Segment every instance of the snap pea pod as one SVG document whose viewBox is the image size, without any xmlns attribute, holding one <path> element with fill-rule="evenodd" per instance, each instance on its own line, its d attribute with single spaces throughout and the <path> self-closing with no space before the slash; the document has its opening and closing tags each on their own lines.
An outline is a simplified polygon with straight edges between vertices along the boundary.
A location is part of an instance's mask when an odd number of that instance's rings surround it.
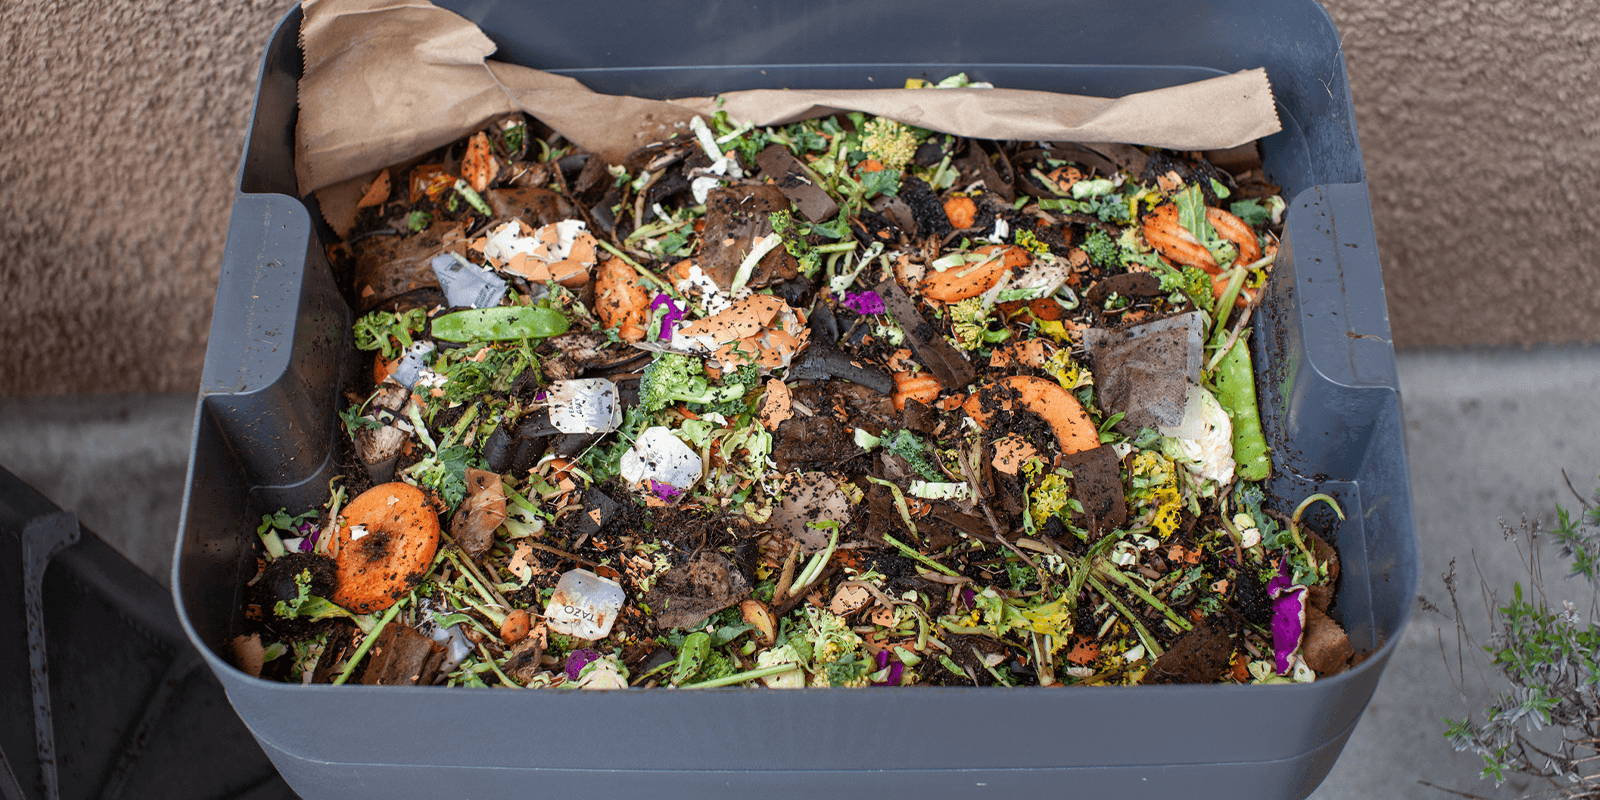
<svg viewBox="0 0 1600 800">
<path fill-rule="evenodd" d="M 502 306 L 498 307 L 465 310 L 445 314 L 433 320 L 432 333 L 435 338 L 452 342 L 497 341 L 550 337 L 565 333 L 571 324 L 559 310 L 543 307 Z"/>
<path fill-rule="evenodd" d="M 1270 451 L 1262 428 L 1254 380 L 1252 361 L 1248 345 L 1248 336 L 1241 334 L 1218 364 L 1212 376 L 1212 392 L 1231 420 L 1233 453 L 1239 478 L 1254 481 L 1265 480 L 1271 473 Z"/>
</svg>

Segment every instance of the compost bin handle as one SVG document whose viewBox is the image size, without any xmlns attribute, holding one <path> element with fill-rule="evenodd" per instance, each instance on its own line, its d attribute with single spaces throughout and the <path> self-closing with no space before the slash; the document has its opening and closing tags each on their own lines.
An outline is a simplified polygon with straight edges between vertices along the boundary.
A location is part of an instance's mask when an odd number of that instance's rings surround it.
<svg viewBox="0 0 1600 800">
<path fill-rule="evenodd" d="M 300 485 L 323 472 L 337 434 L 337 399 L 350 345 L 351 313 L 336 287 L 306 206 L 293 197 L 273 194 L 240 194 L 235 199 L 221 270 L 201 386 L 201 402 L 227 432 L 252 486 Z"/>
</svg>

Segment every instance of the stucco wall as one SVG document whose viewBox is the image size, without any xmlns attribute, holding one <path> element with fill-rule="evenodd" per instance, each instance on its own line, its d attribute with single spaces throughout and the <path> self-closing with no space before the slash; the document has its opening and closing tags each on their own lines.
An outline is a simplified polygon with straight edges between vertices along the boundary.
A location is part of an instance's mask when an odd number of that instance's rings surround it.
<svg viewBox="0 0 1600 800">
<path fill-rule="evenodd" d="M 188 390 L 198 378 L 230 192 L 260 46 L 289 0 L 232 0 L 192 4 L 133 0 L 8 0 L 0 10 L 0 283 L 0 394 Z M 1600 340 L 1600 290 L 1591 279 L 1600 190 L 1600 18 L 1587 0 L 1553 2 L 1330 0 L 1344 32 L 1375 203 L 1396 340 L 1403 347 Z"/>
</svg>

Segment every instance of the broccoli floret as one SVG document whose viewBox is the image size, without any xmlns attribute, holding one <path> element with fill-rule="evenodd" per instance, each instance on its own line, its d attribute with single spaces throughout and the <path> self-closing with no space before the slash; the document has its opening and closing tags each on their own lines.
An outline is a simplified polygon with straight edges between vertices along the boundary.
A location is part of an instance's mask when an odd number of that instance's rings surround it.
<svg viewBox="0 0 1600 800">
<path fill-rule="evenodd" d="M 989 325 L 990 308 L 981 296 L 959 301 L 949 307 L 952 330 L 952 335 L 958 348 L 962 350 L 975 350 L 987 344 L 1002 341 L 1010 336 L 1009 331 L 1003 330 L 998 331 L 990 330 Z"/>
<path fill-rule="evenodd" d="M 838 660 L 825 663 L 821 668 L 821 674 L 818 678 L 819 685 L 834 687 L 849 687 L 856 688 L 868 685 L 868 679 L 872 671 L 869 660 L 862 654 L 850 653 Z"/>
<path fill-rule="evenodd" d="M 884 436 L 882 442 L 885 449 L 905 460 L 921 478 L 931 481 L 942 481 L 945 477 L 929 455 L 927 445 L 915 434 L 902 428 Z"/>
<path fill-rule="evenodd" d="M 760 368 L 752 363 L 745 364 L 730 372 L 725 372 L 722 379 L 723 386 L 722 391 L 734 393 L 727 399 L 709 404 L 705 411 L 719 413 L 731 420 L 750 411 L 750 401 L 757 393 L 757 389 L 761 384 Z"/>
<path fill-rule="evenodd" d="M 1167 265 L 1154 258 L 1152 253 L 1152 263 L 1156 263 L 1161 283 L 1160 290 L 1166 292 L 1180 292 L 1197 308 L 1210 312 L 1215 304 L 1211 276 L 1202 270 L 1194 267 L 1184 267 L 1180 270 Z"/>
<path fill-rule="evenodd" d="M 1095 265 L 1104 268 L 1114 268 L 1122 265 L 1121 251 L 1115 240 L 1101 229 L 1095 227 L 1084 239 L 1081 246 Z"/>
<path fill-rule="evenodd" d="M 422 309 L 413 309 L 399 314 L 381 311 L 370 312 L 357 320 L 353 327 L 354 343 L 359 350 L 378 350 L 384 358 L 391 360 L 397 358 L 413 345 L 411 334 L 423 331 L 427 324 L 427 312 Z"/>
<path fill-rule="evenodd" d="M 741 396 L 744 391 L 743 386 L 713 387 L 705 380 L 702 363 L 696 358 L 678 353 L 660 353 L 644 370 L 640 383 L 640 406 L 653 413 L 678 402 L 704 404 L 724 402 Z"/>
<path fill-rule="evenodd" d="M 781 237 L 785 248 L 789 254 L 799 261 L 799 270 L 808 277 L 814 277 L 822 266 L 821 254 L 812 247 L 794 221 L 789 210 L 770 212 L 769 219 L 773 232 Z"/>
</svg>

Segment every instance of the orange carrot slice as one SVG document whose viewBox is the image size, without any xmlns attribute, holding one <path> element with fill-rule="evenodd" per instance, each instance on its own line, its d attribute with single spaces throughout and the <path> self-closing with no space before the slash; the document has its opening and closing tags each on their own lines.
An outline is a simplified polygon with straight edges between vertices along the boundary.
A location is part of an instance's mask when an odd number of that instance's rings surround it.
<svg viewBox="0 0 1600 800">
<path fill-rule="evenodd" d="M 903 410 L 908 400 L 915 400 L 930 405 L 936 400 L 941 389 L 940 382 L 929 373 L 920 373 L 900 372 L 893 375 L 896 386 L 891 398 L 895 410 Z"/>
<path fill-rule="evenodd" d="M 1072 166 L 1063 166 L 1051 171 L 1047 176 L 1054 183 L 1057 190 L 1064 192 L 1070 191 L 1073 185 L 1084 178 L 1082 171 Z"/>
<path fill-rule="evenodd" d="M 991 354 L 989 364 L 991 368 L 1002 369 L 1010 369 L 1027 368 L 1042 369 L 1056 349 L 1047 339 L 1030 339 L 1022 342 L 1013 342 L 997 348 Z"/>
<path fill-rule="evenodd" d="M 1253 263 L 1261 259 L 1263 255 L 1259 242 L 1255 233 L 1242 219 L 1227 211 L 1209 206 L 1206 211 L 1208 221 L 1221 237 L 1237 245 L 1238 255 L 1235 263 L 1243 265 Z"/>
<path fill-rule="evenodd" d="M 998 381 L 1000 385 L 1016 390 L 1021 406 L 1039 416 L 1050 426 L 1064 454 L 1083 452 L 1100 446 L 1098 430 L 1076 398 L 1053 381 L 1033 376 L 1011 376 Z M 970 395 L 963 405 L 965 412 L 981 426 L 986 426 L 992 414 L 985 406 L 984 389 Z M 1009 397 L 1002 396 L 997 399 L 1002 408 L 1011 408 L 1013 400 Z"/>
<path fill-rule="evenodd" d="M 943 208 L 949 222 L 954 228 L 961 229 L 971 228 L 974 224 L 977 212 L 976 204 L 971 198 L 962 196 L 948 198 L 943 204 Z"/>
<path fill-rule="evenodd" d="M 1015 434 L 1009 434 L 994 442 L 995 454 L 991 462 L 994 468 L 1011 475 L 1017 474 L 1028 460 L 1037 455 L 1036 449 L 1021 438 Z"/>
<path fill-rule="evenodd" d="M 470 139 L 462 159 L 461 166 L 462 176 L 474 191 L 485 192 L 498 171 L 499 166 L 491 151 L 487 135 L 483 132 L 479 132 Z"/>
<path fill-rule="evenodd" d="M 955 302 L 977 296 L 991 288 L 1010 270 L 1025 267 L 1031 263 L 1031 257 L 1027 251 L 1013 245 L 988 245 L 973 250 L 979 254 L 991 257 L 981 262 L 959 265 L 940 271 L 930 270 L 921 281 L 921 294 L 926 298 L 940 302 Z"/>
<path fill-rule="evenodd" d="M 401 482 L 392 482 L 373 487 L 352 500 L 343 512 L 344 522 L 331 546 L 336 562 L 337 587 L 330 600 L 354 613 L 368 613 L 388 608 L 418 584 L 428 572 L 437 549 L 440 533 L 439 518 L 420 488 Z"/>
</svg>

